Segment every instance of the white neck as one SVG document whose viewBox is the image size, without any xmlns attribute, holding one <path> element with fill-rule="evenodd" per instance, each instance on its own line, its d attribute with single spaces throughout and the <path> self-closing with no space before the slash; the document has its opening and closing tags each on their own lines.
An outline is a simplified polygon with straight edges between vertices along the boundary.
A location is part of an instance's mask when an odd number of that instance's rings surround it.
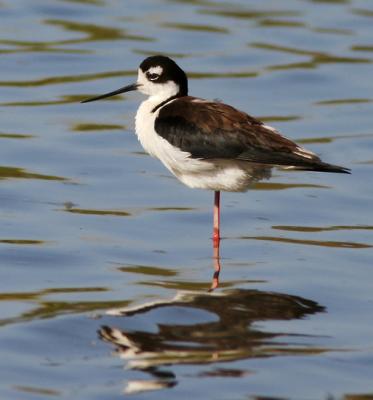
<svg viewBox="0 0 373 400">
<path fill-rule="evenodd" d="M 160 112 L 161 108 L 154 110 L 158 105 L 170 97 L 168 92 L 167 96 L 154 95 L 142 102 L 137 112 L 135 120 L 136 126 L 136 133 L 144 149 L 151 155 L 163 160 L 165 157 L 160 155 L 159 152 L 163 154 L 162 145 L 159 144 L 165 141 L 163 138 L 159 137 L 154 128 L 155 120 Z"/>
</svg>

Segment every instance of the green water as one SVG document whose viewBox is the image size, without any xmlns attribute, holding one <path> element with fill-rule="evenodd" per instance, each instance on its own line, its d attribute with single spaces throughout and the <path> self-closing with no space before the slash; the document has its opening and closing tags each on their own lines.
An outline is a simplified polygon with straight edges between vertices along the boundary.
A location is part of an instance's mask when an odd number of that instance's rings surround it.
<svg viewBox="0 0 373 400">
<path fill-rule="evenodd" d="M 368 0 L 292 0 L 277 1 L 141 0 L 0 0 L 0 392 L 0 399 L 118 399 L 130 397 L 149 399 L 322 399 L 367 400 L 373 398 L 373 215 L 372 211 L 373 123 L 373 3 Z M 142 97 L 134 93 L 84 106 L 78 101 L 132 83 L 141 59 L 158 52 L 173 57 L 190 76 L 191 95 L 222 100 L 260 118 L 330 162 L 352 168 L 352 175 L 277 171 L 270 181 L 261 182 L 246 194 L 223 193 L 220 289 L 208 294 L 213 272 L 211 233 L 213 193 L 188 189 L 175 180 L 158 161 L 146 156 L 133 133 L 135 111 Z"/>
</svg>

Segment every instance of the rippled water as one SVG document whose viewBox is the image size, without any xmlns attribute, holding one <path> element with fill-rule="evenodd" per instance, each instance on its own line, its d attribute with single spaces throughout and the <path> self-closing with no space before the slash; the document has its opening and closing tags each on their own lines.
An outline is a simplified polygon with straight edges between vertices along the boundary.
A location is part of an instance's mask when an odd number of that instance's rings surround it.
<svg viewBox="0 0 373 400">
<path fill-rule="evenodd" d="M 372 168 L 373 164 L 372 98 L 373 4 L 367 0 L 286 0 L 282 1 L 134 0 L 120 2 L 112 0 L 0 0 L 0 119 L 0 223 L 0 398 L 5 399 L 110 399 L 135 396 L 139 398 L 288 399 L 373 399 L 373 266 Z M 212 193 L 182 187 L 159 162 L 144 154 L 133 132 L 133 117 L 141 96 L 135 94 L 86 106 L 79 100 L 117 88 L 135 80 L 137 65 L 148 55 L 160 52 L 172 56 L 189 74 L 192 95 L 224 100 L 280 129 L 283 133 L 321 155 L 326 161 L 351 167 L 353 174 L 343 175 L 278 171 L 270 182 L 261 182 L 247 194 L 222 194 L 221 285 L 215 292 L 208 293 L 213 271 L 211 240 Z"/>
</svg>

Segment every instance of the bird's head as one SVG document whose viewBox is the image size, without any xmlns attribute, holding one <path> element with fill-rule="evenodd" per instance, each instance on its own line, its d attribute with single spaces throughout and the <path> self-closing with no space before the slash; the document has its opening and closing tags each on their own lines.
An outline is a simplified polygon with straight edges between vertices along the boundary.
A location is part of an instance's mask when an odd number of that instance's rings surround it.
<svg viewBox="0 0 373 400">
<path fill-rule="evenodd" d="M 138 73 L 137 82 L 126 86 L 114 91 L 92 98 L 81 101 L 84 103 L 98 100 L 113 96 L 122 93 L 137 90 L 150 97 L 154 97 L 161 101 L 174 96 L 186 96 L 188 93 L 188 83 L 186 74 L 173 60 L 168 57 L 161 55 L 157 55 L 146 58 L 140 65 L 138 69 Z"/>
</svg>

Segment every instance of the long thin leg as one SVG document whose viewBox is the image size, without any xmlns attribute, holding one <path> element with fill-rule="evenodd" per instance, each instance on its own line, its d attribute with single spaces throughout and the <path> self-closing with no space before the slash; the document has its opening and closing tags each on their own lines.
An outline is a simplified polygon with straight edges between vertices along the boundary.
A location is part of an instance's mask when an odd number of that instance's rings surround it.
<svg viewBox="0 0 373 400">
<path fill-rule="evenodd" d="M 219 286 L 219 276 L 221 267 L 220 264 L 220 256 L 219 252 L 220 248 L 220 191 L 215 191 L 214 205 L 213 224 L 213 250 L 214 272 L 211 286 L 209 291 L 213 291 L 215 289 Z"/>
<path fill-rule="evenodd" d="M 213 225 L 213 244 L 214 248 L 219 247 L 220 237 L 220 191 L 215 191 L 214 198 L 214 204 Z"/>
</svg>

